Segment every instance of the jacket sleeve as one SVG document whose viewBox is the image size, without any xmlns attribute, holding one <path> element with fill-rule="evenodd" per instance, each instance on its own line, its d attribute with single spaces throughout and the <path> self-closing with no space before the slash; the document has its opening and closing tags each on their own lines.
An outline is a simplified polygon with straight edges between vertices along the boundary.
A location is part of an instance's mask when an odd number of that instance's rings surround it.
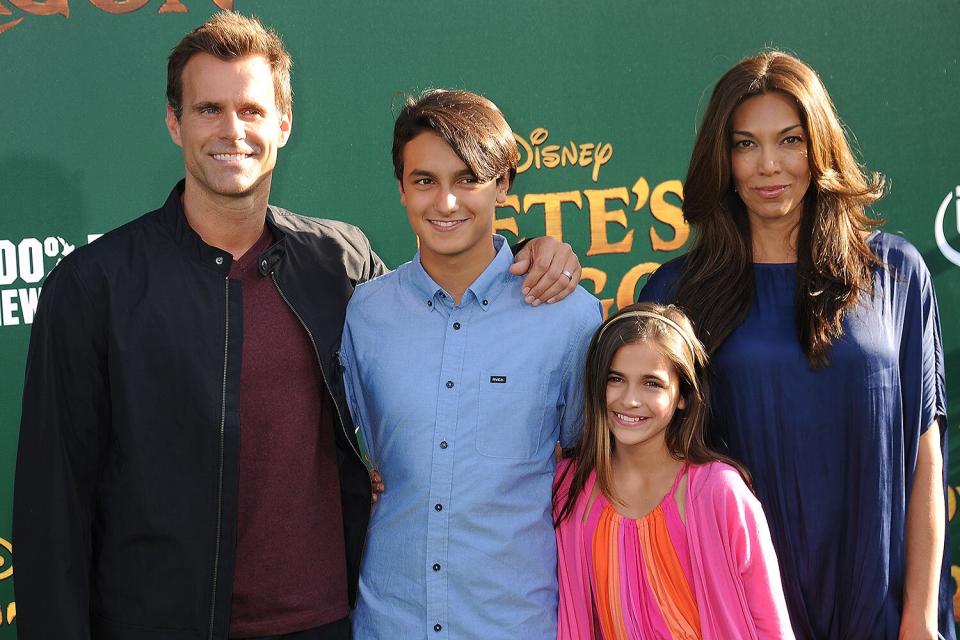
<svg viewBox="0 0 960 640">
<path fill-rule="evenodd" d="M 746 603 L 759 639 L 794 639 L 781 581 L 779 566 L 766 519 L 759 501 L 749 490 L 736 471 L 731 469 L 724 474 L 728 479 L 726 491 L 726 518 L 727 534 L 731 543 L 729 547 L 737 556 L 734 561 L 739 570 Z"/>
<path fill-rule="evenodd" d="M 361 282 L 373 279 L 390 271 L 390 270 L 381 258 L 373 249 L 368 239 L 364 234 L 364 238 L 366 245 L 366 253 L 365 276 Z"/>
<path fill-rule="evenodd" d="M 71 263 L 63 263 L 46 278 L 31 334 L 25 378 L 14 493 L 13 524 L 18 637 L 22 640 L 88 640 L 90 636 L 90 585 L 94 494 L 110 414 L 104 323 L 98 316 L 106 305 L 89 297 Z"/>
</svg>

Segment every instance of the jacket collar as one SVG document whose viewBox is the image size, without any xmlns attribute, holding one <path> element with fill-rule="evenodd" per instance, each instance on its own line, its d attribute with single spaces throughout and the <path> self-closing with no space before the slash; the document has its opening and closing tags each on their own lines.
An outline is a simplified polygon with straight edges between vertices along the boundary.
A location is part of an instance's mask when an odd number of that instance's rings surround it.
<svg viewBox="0 0 960 640">
<path fill-rule="evenodd" d="M 205 243 L 187 221 L 182 202 L 185 180 L 181 180 L 175 186 L 160 210 L 160 216 L 164 227 L 171 233 L 176 244 L 203 265 L 227 275 L 230 271 L 233 259 L 229 252 Z M 266 215 L 266 223 L 276 241 L 258 259 L 258 269 L 262 275 L 268 274 L 283 257 L 286 233 L 276 222 L 277 214 L 273 206 L 268 205 Z"/>
<path fill-rule="evenodd" d="M 268 205 L 266 215 L 266 224 L 272 235 L 274 241 L 267 250 L 262 253 L 258 260 L 258 268 L 260 275 L 265 276 L 275 269 L 284 256 L 286 251 L 286 238 L 287 232 L 277 222 L 278 211 L 272 205 Z"/>
</svg>

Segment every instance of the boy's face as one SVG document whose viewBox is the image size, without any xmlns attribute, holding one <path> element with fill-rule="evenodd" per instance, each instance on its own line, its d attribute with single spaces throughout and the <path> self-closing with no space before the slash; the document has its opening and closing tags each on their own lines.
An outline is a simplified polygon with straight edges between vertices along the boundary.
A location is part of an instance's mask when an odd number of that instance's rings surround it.
<svg viewBox="0 0 960 640">
<path fill-rule="evenodd" d="M 399 186 L 401 204 L 406 208 L 409 222 L 420 241 L 421 260 L 431 261 L 455 259 L 466 267 L 476 261 L 484 266 L 491 258 L 495 207 L 505 201 L 509 184 L 507 179 L 479 182 L 464 162 L 442 138 L 431 132 L 423 132 L 406 144 L 403 151 L 403 176 Z"/>
</svg>

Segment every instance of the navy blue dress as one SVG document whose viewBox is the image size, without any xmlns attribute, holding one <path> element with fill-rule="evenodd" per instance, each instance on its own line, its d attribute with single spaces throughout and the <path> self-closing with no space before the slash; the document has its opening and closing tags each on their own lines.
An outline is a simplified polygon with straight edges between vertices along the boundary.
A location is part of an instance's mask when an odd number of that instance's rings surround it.
<svg viewBox="0 0 960 640">
<path fill-rule="evenodd" d="M 897 639 L 905 568 L 905 520 L 920 435 L 945 411 L 944 361 L 938 313 L 930 275 L 916 249 L 902 238 L 875 231 L 867 242 L 888 268 L 875 270 L 873 296 L 843 318 L 844 336 L 830 347 L 828 368 L 811 369 L 799 343 L 795 321 L 796 264 L 754 264 L 755 298 L 746 320 L 725 341 L 713 356 L 712 392 L 714 441 L 747 466 L 766 514 L 780 564 L 788 608 L 798 639 Z M 644 287 L 639 299 L 667 303 L 673 300 L 684 257 L 663 264 Z M 946 552 L 940 599 L 940 628 L 945 638 L 955 638 L 950 603 L 949 561 Z"/>
</svg>

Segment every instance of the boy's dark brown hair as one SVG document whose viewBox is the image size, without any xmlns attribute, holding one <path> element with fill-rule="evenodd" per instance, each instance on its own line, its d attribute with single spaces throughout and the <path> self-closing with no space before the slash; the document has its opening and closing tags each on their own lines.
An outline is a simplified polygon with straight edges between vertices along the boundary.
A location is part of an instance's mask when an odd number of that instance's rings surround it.
<svg viewBox="0 0 960 640">
<path fill-rule="evenodd" d="M 183 71 L 191 57 L 198 53 L 206 53 L 223 60 L 231 60 L 251 56 L 262 56 L 267 59 L 271 67 L 274 85 L 276 105 L 281 112 L 287 111 L 292 105 L 291 72 L 292 60 L 279 35 L 271 29 L 266 28 L 256 17 L 247 17 L 230 11 L 216 13 L 212 18 L 189 33 L 174 47 L 168 59 L 167 90 L 167 101 L 179 121 L 182 114 L 182 77 Z"/>
<path fill-rule="evenodd" d="M 422 132 L 429 131 L 441 137 L 464 162 L 477 179 L 483 181 L 507 179 L 511 186 L 516 175 L 519 153 L 513 133 L 502 113 L 494 103 L 480 95 L 461 90 L 434 89 L 426 91 L 418 98 L 408 97 L 395 123 L 392 152 L 395 175 L 402 184 L 403 176 L 403 150 L 406 144 Z"/>
</svg>

